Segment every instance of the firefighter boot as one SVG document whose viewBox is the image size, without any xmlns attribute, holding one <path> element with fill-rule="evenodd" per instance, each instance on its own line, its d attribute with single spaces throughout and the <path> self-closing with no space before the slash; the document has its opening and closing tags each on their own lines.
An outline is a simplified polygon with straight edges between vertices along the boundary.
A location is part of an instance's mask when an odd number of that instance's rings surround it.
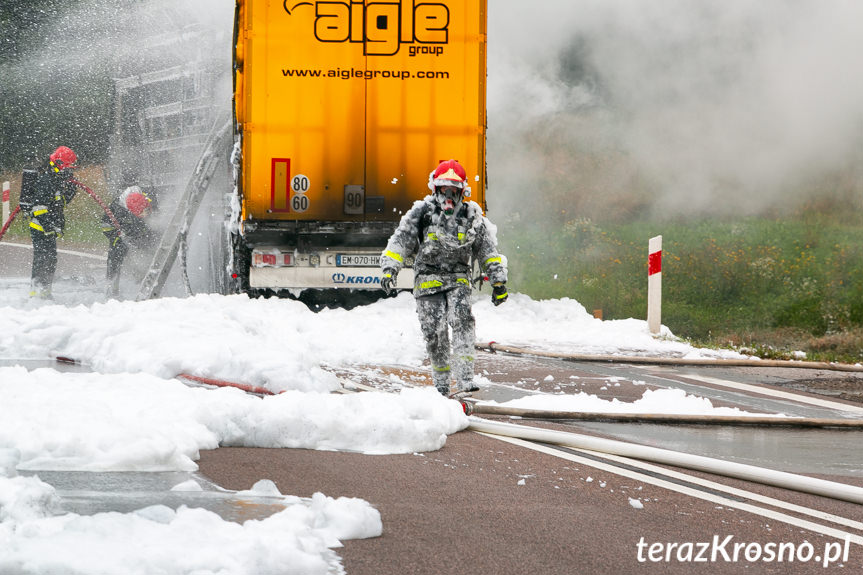
<svg viewBox="0 0 863 575">
<path fill-rule="evenodd" d="M 45 299 L 49 300 L 52 299 L 51 287 L 46 285 L 38 280 L 32 280 L 31 283 L 31 289 L 28 295 L 32 298 Z"/>
<path fill-rule="evenodd" d="M 119 299 L 119 278 L 120 280 L 119 273 L 112 278 L 109 277 L 106 289 L 106 299 Z"/>
<path fill-rule="evenodd" d="M 450 393 L 450 384 L 451 378 L 449 366 L 439 367 L 432 366 L 432 370 L 433 382 L 436 388 L 444 397 L 448 397 Z"/>
<path fill-rule="evenodd" d="M 471 355 L 465 355 L 463 356 L 458 356 L 455 361 L 455 374 L 456 384 L 455 389 L 456 393 L 467 393 L 480 390 L 473 379 L 474 373 L 474 357 Z"/>
</svg>

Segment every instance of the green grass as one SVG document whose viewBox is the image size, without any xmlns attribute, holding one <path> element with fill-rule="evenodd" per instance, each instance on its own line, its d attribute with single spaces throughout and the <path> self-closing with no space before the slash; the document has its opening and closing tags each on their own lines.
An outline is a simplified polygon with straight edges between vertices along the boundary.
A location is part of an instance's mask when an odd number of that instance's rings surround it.
<svg viewBox="0 0 863 575">
<path fill-rule="evenodd" d="M 101 219 L 104 212 L 97 202 L 83 190 L 79 190 L 74 199 L 65 209 L 66 225 L 64 234 L 58 243 L 58 247 L 90 245 L 107 248 L 107 241 L 101 231 L 102 226 Z M 92 188 L 97 195 L 106 203 L 110 201 L 110 195 L 107 191 L 102 169 L 98 167 L 89 167 L 76 172 L 77 179 Z M 29 242 L 29 231 L 27 219 L 20 212 L 8 230 L 2 241 Z M 13 210 L 18 204 L 18 196 L 20 192 L 20 173 L 0 175 L 0 181 L 11 181 L 11 194 L 10 203 Z"/>
<path fill-rule="evenodd" d="M 812 359 L 854 361 L 861 360 L 859 333 L 863 333 L 863 224 L 863 214 L 803 212 L 780 218 L 703 219 L 699 221 L 604 223 L 583 219 L 570 220 L 541 229 L 525 227 L 509 222 L 500 227 L 501 249 L 509 257 L 512 288 L 538 299 L 569 297 L 581 302 L 588 310 L 601 309 L 604 319 L 646 318 L 648 238 L 663 235 L 662 283 L 663 287 L 662 322 L 677 335 L 698 344 L 725 347 L 745 347 L 762 356 L 783 357 L 796 350 L 807 351 Z"/>
</svg>

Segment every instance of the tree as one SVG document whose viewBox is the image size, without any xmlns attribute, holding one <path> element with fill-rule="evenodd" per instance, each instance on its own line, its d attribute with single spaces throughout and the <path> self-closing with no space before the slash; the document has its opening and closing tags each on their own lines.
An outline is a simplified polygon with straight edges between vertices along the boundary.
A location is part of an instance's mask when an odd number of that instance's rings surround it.
<svg viewBox="0 0 863 575">
<path fill-rule="evenodd" d="M 58 145 L 67 145 L 76 150 L 84 163 L 102 162 L 106 158 L 112 117 L 113 79 L 134 46 L 134 42 L 125 42 L 136 33 L 130 23 L 134 18 L 132 9 L 154 4 L 143 0 L 4 0 L 0 6 L 0 148 L 0 171 L 18 170 L 23 166 L 39 161 Z"/>
<path fill-rule="evenodd" d="M 0 163 L 0 171 L 16 170 L 43 158 L 58 145 L 67 145 L 77 151 L 83 164 L 104 162 L 108 157 L 113 121 L 114 78 L 128 77 L 151 69 L 160 69 L 189 59 L 178 47 L 190 25 L 213 18 L 213 5 L 217 3 L 223 8 L 230 0 L 52 0 L 1 0 L 0 5 Z M 229 34 L 229 25 L 219 22 L 215 25 Z"/>
<path fill-rule="evenodd" d="M 4 63 L 17 58 L 38 38 L 38 31 L 44 24 L 62 16 L 64 12 L 75 7 L 79 0 L 4 0 L 0 6 L 0 62 Z"/>
</svg>

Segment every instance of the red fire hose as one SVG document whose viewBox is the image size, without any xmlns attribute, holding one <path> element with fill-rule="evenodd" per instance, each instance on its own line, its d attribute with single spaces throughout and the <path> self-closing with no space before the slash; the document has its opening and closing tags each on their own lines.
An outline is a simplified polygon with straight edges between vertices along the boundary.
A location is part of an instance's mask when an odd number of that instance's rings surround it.
<svg viewBox="0 0 863 575">
<path fill-rule="evenodd" d="M 20 210 L 20 206 L 16 206 L 14 210 L 11 213 L 9 217 L 0 230 L 0 241 L 2 239 L 12 222 Z"/>
<path fill-rule="evenodd" d="M 84 190 L 99 204 L 108 216 L 113 226 L 117 229 L 118 233 L 122 232 L 121 227 L 114 215 L 106 204 L 87 186 L 76 180 L 73 179 L 69 182 Z M 20 210 L 20 204 L 12 212 L 0 231 L 0 241 L 3 237 Z"/>
<path fill-rule="evenodd" d="M 121 226 L 107 205 L 88 187 L 82 183 L 74 179 L 68 180 L 73 184 L 86 191 L 102 208 L 108 216 L 113 226 L 117 229 L 118 233 L 121 233 Z"/>
</svg>

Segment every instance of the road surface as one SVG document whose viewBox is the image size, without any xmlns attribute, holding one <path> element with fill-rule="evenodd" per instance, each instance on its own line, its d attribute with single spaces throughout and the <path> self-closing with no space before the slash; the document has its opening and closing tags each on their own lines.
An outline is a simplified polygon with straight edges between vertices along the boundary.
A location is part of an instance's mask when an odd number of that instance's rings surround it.
<svg viewBox="0 0 863 575">
<path fill-rule="evenodd" d="M 566 448 L 532 444 L 466 431 L 449 437 L 444 448 L 434 453 L 382 456 L 312 451 L 227 448 L 201 453 L 200 472 L 228 489 L 246 489 L 261 478 L 273 480 L 282 492 L 309 497 L 315 492 L 366 499 L 381 511 L 385 534 L 376 539 L 346 542 L 342 555 L 345 568 L 351 575 L 372 574 L 626 573 L 639 572 L 688 573 L 824 573 L 826 569 L 863 569 L 863 505 L 725 477 Z M 477 363 L 497 385 L 477 393 L 496 397 L 554 390 L 561 387 L 627 400 L 637 398 L 647 386 L 687 384 L 689 391 L 717 398 L 717 404 L 769 408 L 782 405 L 787 411 L 821 415 L 862 406 L 838 400 L 833 409 L 813 400 L 834 400 L 814 394 L 801 395 L 798 401 L 770 394 L 788 389 L 782 385 L 804 378 L 828 381 L 847 375 L 788 370 L 661 368 L 643 366 L 583 364 L 480 353 Z M 863 487 L 863 458 L 859 451 L 861 432 L 707 428 L 692 426 L 545 423 L 521 421 L 525 424 L 633 441 L 763 465 Z M 720 381 L 761 386 L 763 394 L 728 387 Z"/>
</svg>

